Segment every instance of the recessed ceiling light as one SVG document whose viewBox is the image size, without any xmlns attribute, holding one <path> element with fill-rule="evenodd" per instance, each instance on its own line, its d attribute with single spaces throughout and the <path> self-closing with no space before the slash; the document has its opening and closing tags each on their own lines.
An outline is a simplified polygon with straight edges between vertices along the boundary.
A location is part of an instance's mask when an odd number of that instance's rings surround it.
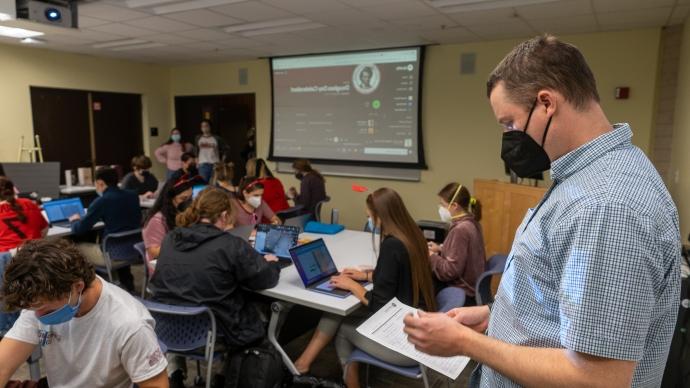
<svg viewBox="0 0 690 388">
<path fill-rule="evenodd" d="M 128 40 L 123 40 L 106 42 L 102 43 L 95 44 L 91 47 L 96 48 L 106 48 L 122 46 L 138 44 L 145 43 L 147 43 L 147 41 L 139 39 L 126 39 Z"/>
<path fill-rule="evenodd" d="M 163 14 L 193 10 L 201 9 L 215 6 L 243 2 L 248 0 L 195 0 L 193 1 L 187 1 L 179 3 L 167 5 L 157 6 L 152 9 L 155 14 Z"/>
<path fill-rule="evenodd" d="M 245 37 L 249 37 L 261 35 L 265 35 L 281 33 L 314 29 L 325 27 L 327 27 L 323 24 L 319 23 L 304 23 L 306 24 L 293 25 L 255 30 L 240 32 L 239 34 Z"/>
<path fill-rule="evenodd" d="M 0 35 L 3 36 L 15 38 L 27 38 L 45 35 L 43 32 L 35 31 L 19 28 L 0 26 Z"/>
<path fill-rule="evenodd" d="M 21 43 L 26 44 L 44 44 L 45 42 L 44 40 L 28 37 L 29 38 L 24 38 L 20 40 Z"/>
<path fill-rule="evenodd" d="M 558 0 L 432 0 L 428 3 L 444 12 L 465 12 L 496 9 L 507 8 L 518 6 L 539 4 L 560 1 Z"/>
<path fill-rule="evenodd" d="M 136 8 L 153 6 L 166 3 L 174 2 L 178 2 L 181 0 L 126 0 L 125 2 L 128 8 Z"/>
<path fill-rule="evenodd" d="M 225 28 L 223 30 L 230 33 L 234 32 L 253 30 L 258 30 L 263 28 L 267 28 L 283 26 L 299 24 L 308 23 L 312 21 L 304 18 L 290 18 L 288 19 L 283 19 L 267 21 L 263 22 L 247 23 L 232 25 Z"/>
<path fill-rule="evenodd" d="M 115 51 L 119 51 L 134 50 L 150 48 L 165 46 L 167 45 L 163 43 L 157 43 L 153 42 L 151 43 L 141 44 L 137 45 L 118 47 L 113 48 L 110 50 Z"/>
</svg>

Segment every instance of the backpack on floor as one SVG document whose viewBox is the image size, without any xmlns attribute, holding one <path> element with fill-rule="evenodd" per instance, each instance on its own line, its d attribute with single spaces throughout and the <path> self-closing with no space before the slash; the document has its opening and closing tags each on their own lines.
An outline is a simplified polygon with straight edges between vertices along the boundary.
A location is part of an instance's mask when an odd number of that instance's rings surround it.
<svg viewBox="0 0 690 388">
<path fill-rule="evenodd" d="M 231 359 L 227 364 L 227 369 L 225 373 L 225 388 L 231 388 L 251 387 L 254 388 L 279 388 L 283 386 L 283 381 L 285 374 L 282 358 L 280 354 L 270 342 L 265 341 L 256 346 L 251 346 L 230 355 Z"/>
</svg>

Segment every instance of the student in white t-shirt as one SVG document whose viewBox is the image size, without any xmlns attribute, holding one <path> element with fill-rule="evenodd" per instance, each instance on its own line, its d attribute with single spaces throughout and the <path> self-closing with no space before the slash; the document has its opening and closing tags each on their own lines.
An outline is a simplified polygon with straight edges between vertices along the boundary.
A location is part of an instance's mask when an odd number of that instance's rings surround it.
<svg viewBox="0 0 690 388">
<path fill-rule="evenodd" d="M 211 129 L 211 122 L 208 120 L 202 120 L 200 126 L 201 134 L 196 137 L 194 144 L 195 149 L 198 160 L 198 166 L 199 174 L 208 184 L 212 175 L 214 165 L 219 162 L 225 162 L 229 157 L 230 146 L 220 136 L 212 134 Z"/>
<path fill-rule="evenodd" d="M 20 365 L 27 360 L 36 346 L 41 346 L 48 383 L 51 388 L 96 387 L 111 388 L 130 388 L 134 382 L 141 388 L 167 388 L 169 384 L 166 372 L 167 361 L 162 353 L 154 331 L 155 322 L 144 306 L 125 291 L 95 275 L 93 267 L 70 242 L 52 239 L 31 241 L 24 244 L 6 268 L 2 292 L 3 302 L 9 310 L 23 309 L 19 318 L 0 343 L 0 387 L 4 387 Z"/>
</svg>

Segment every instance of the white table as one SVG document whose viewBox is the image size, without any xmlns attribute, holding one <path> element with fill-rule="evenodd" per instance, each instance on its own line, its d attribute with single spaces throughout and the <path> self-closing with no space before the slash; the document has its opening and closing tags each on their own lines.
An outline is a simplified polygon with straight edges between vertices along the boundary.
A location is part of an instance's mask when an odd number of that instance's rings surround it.
<svg viewBox="0 0 690 388">
<path fill-rule="evenodd" d="M 282 269 L 278 284 L 270 289 L 259 291 L 259 293 L 277 300 L 270 305 L 272 313 L 269 324 L 268 333 L 269 340 L 281 354 L 284 363 L 293 375 L 300 374 L 277 340 L 279 330 L 285 316 L 289 311 L 292 304 L 298 304 L 326 312 L 345 316 L 356 310 L 362 303 L 353 295 L 344 298 L 340 298 L 319 293 L 305 289 L 294 264 Z M 349 267 L 364 266 L 371 267 L 375 266 L 376 258 L 372 243 L 371 233 L 346 230 L 334 235 L 326 235 L 304 234 L 299 237 L 311 239 L 323 238 L 339 270 Z M 370 290 L 372 285 L 365 287 Z"/>
<path fill-rule="evenodd" d="M 74 185 L 70 186 L 60 185 L 60 193 L 64 195 L 71 195 L 91 193 L 97 192 L 95 186 L 84 186 Z"/>
<path fill-rule="evenodd" d="M 69 236 L 73 235 L 71 228 L 67 227 L 55 226 L 51 226 L 48 231 L 46 237 L 54 237 L 56 238 Z M 98 230 L 104 228 L 104 222 L 100 221 L 93 225 L 92 230 Z"/>
</svg>

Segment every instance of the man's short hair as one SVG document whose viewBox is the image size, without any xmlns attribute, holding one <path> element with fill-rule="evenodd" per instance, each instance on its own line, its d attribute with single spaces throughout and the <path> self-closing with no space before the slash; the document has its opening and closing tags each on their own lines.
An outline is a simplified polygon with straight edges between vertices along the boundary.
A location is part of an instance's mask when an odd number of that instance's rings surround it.
<svg viewBox="0 0 690 388">
<path fill-rule="evenodd" d="M 24 308 L 28 308 L 39 301 L 53 301 L 64 297 L 69 294 L 74 283 L 82 279 L 87 287 L 95 280 L 94 267 L 71 242 L 61 239 L 43 239 L 27 241 L 21 246 L 16 255 L 7 266 L 5 270 L 1 297 L 6 310 L 11 311 Z"/>
<path fill-rule="evenodd" d="M 578 110 L 583 110 L 593 101 L 599 102 L 599 97 L 594 76 L 581 52 L 573 45 L 560 41 L 556 37 L 545 34 L 520 43 L 500 62 L 490 75 L 487 84 L 487 96 L 489 97 L 498 83 L 502 81 L 509 98 L 514 102 L 529 110 L 536 98 L 539 90 L 548 89 L 558 92 Z"/>
<path fill-rule="evenodd" d="M 113 187 L 117 186 L 118 180 L 118 174 L 116 170 L 112 168 L 108 167 L 104 167 L 97 170 L 95 174 L 95 180 L 103 180 L 108 187 Z"/>
<path fill-rule="evenodd" d="M 131 165 L 132 168 L 137 168 L 142 170 L 146 170 L 151 168 L 152 167 L 152 163 L 150 158 L 145 155 L 139 155 L 132 158 Z"/>
</svg>

